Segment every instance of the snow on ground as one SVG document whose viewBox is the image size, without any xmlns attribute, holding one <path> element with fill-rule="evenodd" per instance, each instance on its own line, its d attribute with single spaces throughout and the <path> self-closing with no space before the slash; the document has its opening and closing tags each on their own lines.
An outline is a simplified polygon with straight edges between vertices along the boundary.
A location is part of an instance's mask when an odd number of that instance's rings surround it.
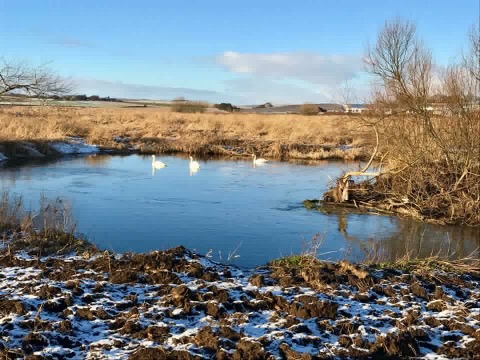
<svg viewBox="0 0 480 360">
<path fill-rule="evenodd" d="M 347 280 L 334 270 L 329 288 L 320 291 L 301 284 L 282 285 L 268 270 L 247 270 L 218 264 L 190 253 L 172 250 L 139 255 L 111 256 L 107 258 L 102 254 L 88 257 L 75 255 L 35 258 L 22 252 L 0 260 L 0 335 L 4 345 L 20 354 L 34 354 L 43 358 L 102 359 L 122 359 L 163 358 L 161 354 L 167 353 L 172 358 L 244 358 L 249 355 L 251 359 L 282 358 L 309 359 L 316 355 L 323 357 L 373 357 L 382 355 L 410 356 L 414 355 L 429 359 L 476 356 L 474 352 L 480 340 L 480 290 L 478 278 L 467 279 L 464 285 L 434 285 L 422 282 L 413 275 L 400 273 L 390 278 L 383 271 L 372 272 L 371 284 L 361 291 L 350 273 Z"/>
<path fill-rule="evenodd" d="M 50 147 L 56 151 L 62 154 L 68 155 L 73 154 L 90 154 L 99 152 L 99 148 L 94 145 L 90 145 L 85 143 L 84 139 L 75 137 L 71 137 L 65 142 L 55 142 L 50 144 Z"/>
</svg>

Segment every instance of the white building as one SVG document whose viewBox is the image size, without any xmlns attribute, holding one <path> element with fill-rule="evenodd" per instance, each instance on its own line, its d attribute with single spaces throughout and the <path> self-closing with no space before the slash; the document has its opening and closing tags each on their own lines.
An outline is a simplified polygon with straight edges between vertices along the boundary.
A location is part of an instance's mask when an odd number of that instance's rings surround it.
<svg viewBox="0 0 480 360">
<path fill-rule="evenodd" d="M 349 113 L 360 114 L 365 111 L 367 110 L 365 104 L 344 104 L 343 107 L 345 112 Z"/>
</svg>

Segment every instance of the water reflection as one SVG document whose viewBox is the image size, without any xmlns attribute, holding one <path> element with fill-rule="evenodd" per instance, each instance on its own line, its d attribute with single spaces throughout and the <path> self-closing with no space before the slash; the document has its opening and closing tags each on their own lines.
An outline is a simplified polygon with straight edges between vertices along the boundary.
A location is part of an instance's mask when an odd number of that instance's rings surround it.
<svg viewBox="0 0 480 360">
<path fill-rule="evenodd" d="M 154 177 L 155 176 L 157 171 L 161 171 L 159 172 L 164 171 L 163 169 L 165 168 L 163 167 L 157 168 L 152 166 L 152 177 Z"/>
<path fill-rule="evenodd" d="M 199 172 L 200 168 L 198 167 L 199 168 L 194 168 L 190 167 L 189 170 L 189 175 L 192 176 L 195 174 Z"/>
<path fill-rule="evenodd" d="M 357 259 L 359 260 L 364 256 L 381 257 L 382 259 L 391 261 L 406 257 L 417 258 L 424 258 L 432 256 L 437 256 L 448 257 L 452 259 L 471 257 L 480 258 L 480 232 L 478 228 L 455 226 L 445 226 L 426 224 L 407 219 L 402 219 L 382 216 L 395 224 L 393 232 L 382 235 L 378 235 L 366 239 L 364 234 L 358 235 L 353 235 L 348 233 L 348 223 L 349 215 L 345 214 L 337 214 L 337 230 L 348 243 L 350 247 L 358 247 L 363 249 L 364 255 Z M 360 215 L 363 216 L 376 216 L 374 215 Z"/>
<path fill-rule="evenodd" d="M 88 165 L 93 166 L 101 167 L 106 166 L 111 159 L 111 157 L 97 154 L 94 154 L 90 155 L 84 157 L 85 161 Z"/>
</svg>

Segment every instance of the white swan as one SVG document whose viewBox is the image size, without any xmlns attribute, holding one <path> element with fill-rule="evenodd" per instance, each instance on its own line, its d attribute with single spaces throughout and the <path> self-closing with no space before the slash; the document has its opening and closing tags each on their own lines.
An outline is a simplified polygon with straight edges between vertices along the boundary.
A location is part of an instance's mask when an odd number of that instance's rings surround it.
<svg viewBox="0 0 480 360">
<path fill-rule="evenodd" d="M 190 160 L 190 169 L 194 170 L 196 169 L 197 171 L 200 167 L 200 163 L 199 165 L 198 161 L 194 161 L 192 156 L 189 156 Z"/>
<path fill-rule="evenodd" d="M 152 155 L 152 168 L 154 168 L 158 169 L 163 168 L 167 166 L 166 164 L 160 161 L 156 161 L 155 159 L 155 155 Z"/>
<path fill-rule="evenodd" d="M 255 154 L 252 154 L 253 161 L 254 165 L 266 164 L 265 163 L 269 160 L 267 160 L 263 158 L 259 158 L 258 160 Z"/>
</svg>

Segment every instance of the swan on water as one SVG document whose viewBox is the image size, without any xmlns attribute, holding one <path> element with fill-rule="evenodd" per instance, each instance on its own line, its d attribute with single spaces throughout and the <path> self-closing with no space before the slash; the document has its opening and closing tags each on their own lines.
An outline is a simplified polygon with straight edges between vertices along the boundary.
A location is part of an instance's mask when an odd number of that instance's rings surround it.
<svg viewBox="0 0 480 360">
<path fill-rule="evenodd" d="M 198 161 L 194 161 L 192 156 L 189 156 L 190 160 L 190 165 L 189 165 L 191 169 L 197 169 L 197 171 L 200 167 L 200 163 L 199 165 Z"/>
<path fill-rule="evenodd" d="M 152 167 L 157 169 L 166 167 L 167 165 L 164 163 L 160 161 L 156 161 L 155 159 L 155 155 L 152 155 Z"/>
<path fill-rule="evenodd" d="M 266 164 L 265 163 L 269 160 L 267 160 L 263 158 L 258 158 L 258 160 L 255 154 L 252 154 L 253 161 L 254 165 Z"/>
</svg>

